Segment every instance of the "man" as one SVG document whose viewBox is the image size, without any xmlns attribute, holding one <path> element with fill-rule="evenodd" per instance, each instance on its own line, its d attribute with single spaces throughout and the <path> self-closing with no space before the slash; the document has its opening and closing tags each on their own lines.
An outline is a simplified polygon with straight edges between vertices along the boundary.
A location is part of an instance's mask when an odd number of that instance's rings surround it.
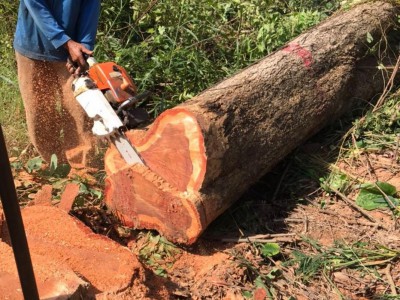
<svg viewBox="0 0 400 300">
<path fill-rule="evenodd" d="M 100 9 L 100 0 L 20 0 L 17 25 L 15 34 L 14 45 L 17 60 L 19 85 L 25 108 L 28 130 L 31 141 L 44 160 L 49 162 L 52 154 L 56 153 L 59 163 L 69 163 L 72 168 L 83 168 L 89 164 L 93 146 L 89 122 L 83 110 L 74 98 L 71 90 L 72 74 L 77 74 L 86 68 L 85 54 L 91 55 L 94 46 Z M 66 66 L 68 56 L 69 60 Z"/>
</svg>

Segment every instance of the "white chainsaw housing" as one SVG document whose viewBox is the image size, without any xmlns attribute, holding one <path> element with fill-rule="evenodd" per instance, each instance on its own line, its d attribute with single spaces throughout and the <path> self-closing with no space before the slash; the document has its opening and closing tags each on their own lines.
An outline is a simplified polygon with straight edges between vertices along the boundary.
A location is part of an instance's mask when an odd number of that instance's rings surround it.
<svg viewBox="0 0 400 300">
<path fill-rule="evenodd" d="M 92 130 L 93 134 L 100 137 L 107 137 L 119 131 L 117 130 L 123 126 L 122 122 L 103 94 L 89 77 L 83 76 L 74 80 L 73 85 L 74 96 L 90 118 L 94 120 L 94 124 Z"/>
</svg>

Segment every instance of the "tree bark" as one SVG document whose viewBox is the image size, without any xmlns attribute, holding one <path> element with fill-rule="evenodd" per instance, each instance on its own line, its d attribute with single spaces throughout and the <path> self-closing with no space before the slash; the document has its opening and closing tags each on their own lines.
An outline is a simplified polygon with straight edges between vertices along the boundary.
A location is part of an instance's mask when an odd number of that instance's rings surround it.
<svg viewBox="0 0 400 300">
<path fill-rule="evenodd" d="M 377 53 L 370 51 L 371 46 L 384 38 L 394 25 L 399 8 L 387 2 L 372 2 L 357 6 L 348 11 L 339 13 L 301 35 L 282 48 L 240 72 L 184 103 L 161 114 L 146 131 L 133 130 L 127 134 L 146 162 L 147 166 L 136 165 L 127 166 L 114 148 L 110 149 L 106 155 L 105 162 L 107 174 L 105 200 L 126 225 L 138 228 L 156 229 L 170 240 L 179 243 L 192 244 L 212 221 L 230 206 L 254 183 L 297 146 L 348 109 L 356 99 L 370 100 L 383 89 L 384 77 L 377 68 L 379 58 Z M 371 35 L 375 41 L 368 44 L 367 36 Z"/>
</svg>

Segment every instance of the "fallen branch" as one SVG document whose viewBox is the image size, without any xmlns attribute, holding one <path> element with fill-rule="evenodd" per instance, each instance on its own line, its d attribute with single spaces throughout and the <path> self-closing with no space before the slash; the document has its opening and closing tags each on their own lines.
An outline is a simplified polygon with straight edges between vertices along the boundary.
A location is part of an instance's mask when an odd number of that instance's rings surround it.
<svg viewBox="0 0 400 300">
<path fill-rule="evenodd" d="M 213 240 L 217 240 L 223 242 L 246 243 L 251 243 L 255 242 L 262 243 L 268 243 L 289 242 L 293 242 L 299 240 L 300 240 L 295 233 L 288 233 L 286 234 L 263 234 L 251 236 L 242 237 L 238 238 L 232 237 L 223 237 L 209 236 L 205 236 L 205 238 Z"/>
<path fill-rule="evenodd" d="M 391 267 L 390 262 L 385 269 L 384 272 L 385 276 L 386 275 L 389 286 L 390 286 L 392 296 L 393 295 L 398 295 L 397 293 L 396 286 L 391 275 Z"/>
</svg>

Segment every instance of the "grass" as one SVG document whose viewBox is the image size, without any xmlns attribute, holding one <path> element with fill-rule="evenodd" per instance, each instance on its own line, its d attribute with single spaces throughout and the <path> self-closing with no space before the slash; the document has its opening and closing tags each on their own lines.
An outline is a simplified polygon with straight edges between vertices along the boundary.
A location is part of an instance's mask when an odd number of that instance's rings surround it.
<svg viewBox="0 0 400 300">
<path fill-rule="evenodd" d="M 0 123 L 3 129 L 8 147 L 9 152 L 11 156 L 17 156 L 25 148 L 28 142 L 24 110 L 19 91 L 17 76 L 16 65 L 12 44 L 15 21 L 15 12 L 12 4 L 0 4 L 0 12 L 3 16 L 0 19 Z"/>
<path fill-rule="evenodd" d="M 16 66 L 8 67 L 1 65 L 0 70 L 1 75 L 0 80 L 0 124 L 2 125 L 9 151 L 11 156 L 17 155 L 22 151 L 27 144 L 28 141 L 24 110 L 18 87 L 18 83 L 15 81 L 16 75 L 11 70 Z"/>
<path fill-rule="evenodd" d="M 400 252 L 394 249 L 390 249 L 382 245 L 372 243 L 360 242 L 349 244 L 344 241 L 337 241 L 330 247 L 323 247 L 319 245 L 317 241 L 311 241 L 307 238 L 303 238 L 303 242 L 307 243 L 317 253 L 311 254 L 307 254 L 297 250 L 293 251 L 294 258 L 288 261 L 285 265 L 297 264 L 296 274 L 302 282 L 307 282 L 315 276 L 319 276 L 324 273 L 328 273 L 341 270 L 347 268 L 352 268 L 359 269 L 372 274 L 374 273 L 369 267 L 384 265 L 400 257 Z"/>
</svg>

